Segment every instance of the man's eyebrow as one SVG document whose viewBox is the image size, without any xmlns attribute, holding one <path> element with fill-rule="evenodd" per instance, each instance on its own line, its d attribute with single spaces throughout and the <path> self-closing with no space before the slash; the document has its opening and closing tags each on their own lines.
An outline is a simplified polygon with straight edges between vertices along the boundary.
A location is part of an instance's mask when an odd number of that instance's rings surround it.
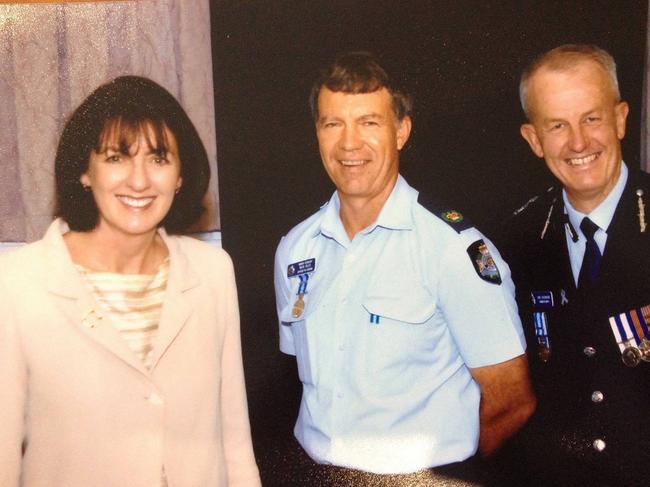
<svg viewBox="0 0 650 487">
<path fill-rule="evenodd" d="M 360 121 L 372 119 L 375 120 L 383 120 L 385 117 L 381 114 L 377 112 L 369 112 L 371 113 L 366 113 L 358 116 L 354 119 Z M 318 123 L 321 123 L 329 121 L 337 121 L 341 120 L 341 117 L 333 115 L 324 115 L 318 118 Z"/>
<path fill-rule="evenodd" d="M 340 120 L 340 117 L 331 115 L 323 115 L 319 117 L 318 122 L 318 123 L 322 123 L 326 121 L 339 120 Z"/>
<path fill-rule="evenodd" d="M 566 121 L 564 118 L 558 117 L 547 117 L 542 120 L 542 123 L 545 125 L 561 122 L 565 122 Z"/>
<path fill-rule="evenodd" d="M 376 112 L 370 112 L 372 113 L 364 114 L 358 117 L 359 119 L 370 118 L 384 118 L 383 115 L 380 114 Z"/>
<path fill-rule="evenodd" d="M 579 115 L 581 119 L 582 118 L 592 115 L 601 113 L 602 109 L 598 107 L 595 107 L 584 112 Z M 542 123 L 546 124 L 562 122 L 566 122 L 566 118 L 558 117 L 550 117 L 543 119 Z"/>
</svg>

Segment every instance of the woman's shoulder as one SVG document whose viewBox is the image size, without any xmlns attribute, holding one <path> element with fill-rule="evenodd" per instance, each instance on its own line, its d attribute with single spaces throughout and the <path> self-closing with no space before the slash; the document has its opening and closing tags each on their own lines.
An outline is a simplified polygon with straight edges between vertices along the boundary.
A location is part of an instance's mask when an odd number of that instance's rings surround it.
<svg viewBox="0 0 650 487">
<path fill-rule="evenodd" d="M 194 237 L 177 235 L 167 236 L 167 244 L 173 246 L 174 250 L 186 256 L 190 262 L 195 262 L 200 264 L 219 263 L 227 264 L 231 265 L 231 259 L 227 252 L 213 243 L 206 242 Z"/>
<path fill-rule="evenodd" d="M 24 268 L 33 265 L 42 260 L 44 253 L 44 248 L 42 239 L 34 242 L 0 252 L 0 268 L 3 272 L 8 270 L 10 268 L 17 266 Z"/>
<path fill-rule="evenodd" d="M 9 299 L 13 299 L 17 296 L 30 292 L 31 293 L 45 281 L 48 273 L 46 252 L 42 241 L 37 241 L 17 248 L 8 250 L 0 253 L 0 297 L 2 300 Z"/>
</svg>

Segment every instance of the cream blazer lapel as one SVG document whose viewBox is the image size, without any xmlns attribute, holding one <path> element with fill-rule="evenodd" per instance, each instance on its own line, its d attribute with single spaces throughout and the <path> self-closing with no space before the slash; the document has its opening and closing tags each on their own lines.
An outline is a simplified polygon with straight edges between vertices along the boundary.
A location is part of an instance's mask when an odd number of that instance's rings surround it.
<svg viewBox="0 0 650 487">
<path fill-rule="evenodd" d="M 57 218 L 49 228 L 44 237 L 43 242 L 45 246 L 45 265 L 48 269 L 47 276 L 47 289 L 57 303 L 60 311 L 64 316 L 63 322 L 70 323 L 91 340 L 108 351 L 121 361 L 145 375 L 150 375 L 140 359 L 131 351 L 117 329 L 113 326 L 108 318 L 103 316 L 103 312 L 72 262 L 71 258 L 62 236 L 68 229 L 64 221 Z"/>
<path fill-rule="evenodd" d="M 187 292 L 198 285 L 200 280 L 189 264 L 187 257 L 181 250 L 179 238 L 171 237 L 161 228 L 159 232 L 169 251 L 170 263 L 169 277 L 159 324 L 159 331 L 154 348 L 152 370 L 154 370 L 157 364 L 163 356 L 187 322 L 193 311 L 193 307 L 188 297 Z"/>
</svg>

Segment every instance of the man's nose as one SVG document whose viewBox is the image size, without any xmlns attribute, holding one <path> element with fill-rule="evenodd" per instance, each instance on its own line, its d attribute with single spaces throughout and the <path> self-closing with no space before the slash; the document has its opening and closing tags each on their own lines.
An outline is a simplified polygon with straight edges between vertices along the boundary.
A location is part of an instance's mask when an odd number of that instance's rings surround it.
<svg viewBox="0 0 650 487">
<path fill-rule="evenodd" d="M 588 145 L 588 136 L 585 129 L 579 126 L 571 129 L 569 136 L 569 147 L 572 151 L 577 152 L 582 152 Z"/>
<path fill-rule="evenodd" d="M 341 145 L 343 149 L 348 151 L 358 149 L 361 144 L 361 138 L 357 128 L 354 126 L 344 126 L 341 136 Z"/>
</svg>

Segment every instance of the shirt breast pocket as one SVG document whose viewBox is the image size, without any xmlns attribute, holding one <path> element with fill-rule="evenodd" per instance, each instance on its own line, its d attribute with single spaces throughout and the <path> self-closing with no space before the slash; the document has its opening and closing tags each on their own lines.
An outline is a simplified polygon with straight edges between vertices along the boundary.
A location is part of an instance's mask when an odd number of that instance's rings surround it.
<svg viewBox="0 0 650 487">
<path fill-rule="evenodd" d="M 426 323 L 434 313 L 436 308 L 436 299 L 419 282 L 405 281 L 402 282 L 393 282 L 389 285 L 374 286 L 368 291 L 363 303 L 364 308 L 371 314 L 393 321 L 414 325 Z"/>
<path fill-rule="evenodd" d="M 364 361 L 368 368 L 367 375 L 374 378 L 372 382 L 377 390 L 382 390 L 382 394 L 398 395 L 411 388 L 418 387 L 423 369 L 428 367 L 435 358 L 435 346 L 439 341 L 438 334 L 442 331 L 429 322 L 436 312 L 436 301 L 434 296 L 418 283 L 412 282 L 400 282 L 389 286 L 373 287 L 367 294 L 362 304 L 368 315 L 367 344 Z"/>
</svg>

